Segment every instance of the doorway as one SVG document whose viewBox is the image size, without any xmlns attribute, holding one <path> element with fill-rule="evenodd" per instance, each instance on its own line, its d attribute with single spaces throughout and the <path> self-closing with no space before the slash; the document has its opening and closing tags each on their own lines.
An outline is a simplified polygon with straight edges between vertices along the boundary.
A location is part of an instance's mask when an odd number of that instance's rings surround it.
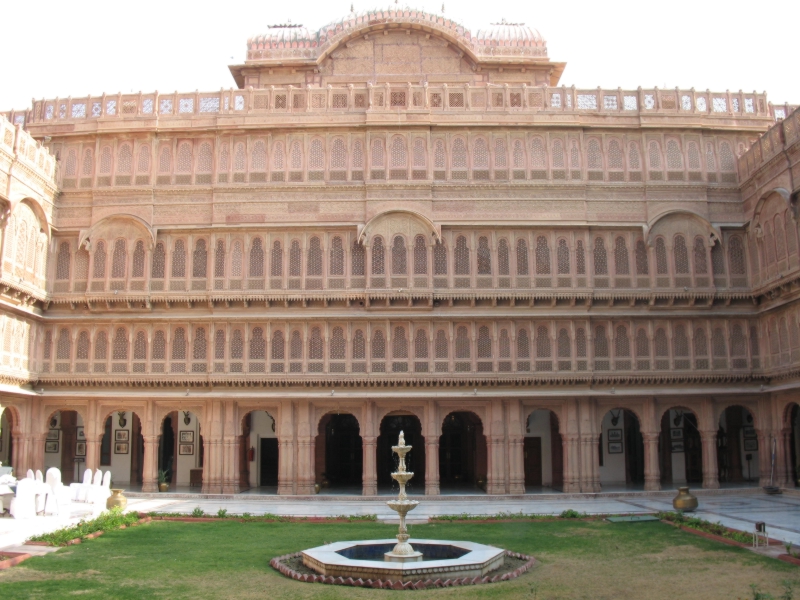
<svg viewBox="0 0 800 600">
<path fill-rule="evenodd" d="M 278 438 L 261 438 L 260 443 L 260 453 L 259 486 L 277 486 L 278 482 Z"/>
</svg>

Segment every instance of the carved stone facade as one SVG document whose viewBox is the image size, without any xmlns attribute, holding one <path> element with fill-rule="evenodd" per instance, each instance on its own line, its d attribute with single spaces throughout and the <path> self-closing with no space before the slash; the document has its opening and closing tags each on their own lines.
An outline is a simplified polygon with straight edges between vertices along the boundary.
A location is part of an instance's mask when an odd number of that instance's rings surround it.
<svg viewBox="0 0 800 600">
<path fill-rule="evenodd" d="M 209 494 L 275 484 L 280 494 L 313 494 L 315 482 L 358 486 L 366 496 L 377 493 L 390 428 L 411 427 L 419 453 L 415 465 L 426 494 L 479 487 L 491 494 L 519 494 L 542 485 L 572 492 L 597 492 L 605 485 L 641 484 L 648 490 L 687 479 L 711 488 L 744 478 L 743 460 L 763 485 L 769 481 L 769 448 L 777 443 L 777 483 L 793 483 L 798 453 L 797 376 L 800 363 L 799 244 L 796 218 L 800 171 L 800 111 L 769 105 L 764 94 L 679 90 L 582 90 L 557 86 L 565 64 L 550 62 L 542 35 L 523 24 L 500 23 L 475 33 L 437 15 L 393 9 L 349 16 L 314 33 L 300 26 L 277 26 L 249 41 L 246 64 L 231 67 L 238 89 L 214 93 L 136 94 L 34 101 L 31 110 L 0 119 L 0 198 L 4 202 L 2 248 L 0 455 L 20 470 L 54 464 L 126 465 L 118 479 L 154 492 L 157 469 L 175 470 L 174 484 L 200 483 Z M 349 470 L 332 472 L 339 456 Z"/>
</svg>

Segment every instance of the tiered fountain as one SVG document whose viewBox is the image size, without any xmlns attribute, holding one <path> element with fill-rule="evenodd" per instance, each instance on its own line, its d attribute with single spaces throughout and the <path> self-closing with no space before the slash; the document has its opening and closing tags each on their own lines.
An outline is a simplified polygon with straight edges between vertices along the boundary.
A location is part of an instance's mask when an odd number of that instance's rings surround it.
<svg viewBox="0 0 800 600">
<path fill-rule="evenodd" d="M 399 457 L 398 470 L 390 475 L 400 486 L 399 497 L 386 503 L 400 518 L 399 532 L 394 540 L 390 539 L 346 542 L 338 542 L 306 550 L 301 553 L 303 565 L 321 575 L 317 576 L 302 575 L 281 564 L 282 557 L 273 560 L 273 564 L 287 575 L 308 581 L 323 580 L 328 583 L 352 583 L 358 580 L 382 583 L 414 582 L 424 587 L 435 584 L 437 580 L 465 583 L 483 583 L 500 579 L 499 575 L 489 579 L 486 575 L 504 565 L 505 550 L 471 542 L 435 540 L 417 540 L 411 547 L 405 516 L 419 505 L 418 501 L 408 499 L 405 486 L 415 474 L 406 470 L 406 456 L 413 448 L 405 444 L 404 436 L 401 431 L 397 445 L 391 448 Z M 517 575 L 534 563 L 531 558 L 525 569 L 516 569 Z M 509 574 L 501 576 L 509 578 Z"/>
</svg>

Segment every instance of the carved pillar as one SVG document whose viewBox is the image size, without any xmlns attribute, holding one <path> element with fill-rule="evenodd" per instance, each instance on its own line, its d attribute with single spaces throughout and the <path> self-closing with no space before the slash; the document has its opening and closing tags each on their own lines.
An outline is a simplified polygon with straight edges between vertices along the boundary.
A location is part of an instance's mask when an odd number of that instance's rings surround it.
<svg viewBox="0 0 800 600">
<path fill-rule="evenodd" d="M 790 488 L 795 487 L 795 481 L 800 478 L 797 474 L 792 471 L 792 465 L 791 454 L 794 450 L 791 444 L 791 438 L 792 432 L 791 428 L 787 428 L 779 432 L 774 432 L 776 448 L 776 468 L 775 485 Z M 767 461 L 767 469 L 771 468 L 772 439 L 770 439 L 768 448 L 764 448 L 760 447 L 761 452 L 758 454 L 763 454 Z"/>
<path fill-rule="evenodd" d="M 295 493 L 300 495 L 307 494 L 314 494 L 315 476 L 314 445 L 314 438 L 312 434 L 312 419 L 313 411 L 307 401 L 300 401 L 297 406 L 297 461 L 296 468 L 292 469 L 292 455 L 288 452 L 281 454 L 281 472 L 279 472 L 279 493 L 292 494 L 292 485 L 296 486 Z M 282 409 L 282 418 L 283 427 L 291 426 L 291 416 L 293 405 L 287 402 Z M 283 447 L 289 445 L 289 441 L 285 438 Z M 286 454 L 286 460 L 282 457 Z M 289 415 L 283 414 L 288 411 Z"/>
<path fill-rule="evenodd" d="M 363 458 L 362 471 L 362 495 L 367 496 L 372 496 L 377 495 L 377 475 L 376 462 L 377 440 L 376 436 L 362 436 L 362 443 Z"/>
<path fill-rule="evenodd" d="M 439 436 L 425 436 L 425 495 L 440 495 L 439 453 Z"/>
<path fill-rule="evenodd" d="M 717 449 L 716 445 L 717 437 L 717 430 L 701 430 L 702 460 L 703 482 L 702 487 L 705 489 L 719 489 L 717 458 Z"/>
<path fill-rule="evenodd" d="M 98 469 L 100 465 L 100 448 L 104 428 L 102 423 L 98 422 L 99 418 L 96 400 L 90 400 L 88 406 L 86 420 L 84 423 L 84 428 L 86 444 L 85 467 L 94 471 Z"/>
<path fill-rule="evenodd" d="M 598 451 L 599 435 L 594 433 L 581 433 L 579 437 L 580 449 L 580 491 L 584 493 L 596 493 L 601 491 L 601 487 L 599 481 L 599 456 Z"/>
<path fill-rule="evenodd" d="M 759 486 L 763 487 L 770 484 L 771 462 L 771 442 L 774 434 L 780 437 L 780 432 L 768 433 L 757 430 L 759 478 Z M 778 460 L 778 454 L 776 451 L 776 457 L 775 474 L 776 478 L 787 471 L 783 467 L 783 463 Z"/>
<path fill-rule="evenodd" d="M 158 467 L 158 454 L 159 436 L 155 435 L 144 435 L 143 475 L 142 480 L 142 492 L 157 492 L 158 479 L 157 475 Z"/>
<path fill-rule="evenodd" d="M 224 414 L 223 437 L 223 450 L 222 473 L 221 483 L 223 493 L 239 493 L 240 489 L 239 478 L 239 446 L 240 442 L 238 434 L 238 409 L 234 402 L 228 401 L 221 404 Z"/>
<path fill-rule="evenodd" d="M 506 460 L 508 475 L 508 494 L 525 494 L 524 479 L 524 419 L 521 404 L 519 400 L 506 401 L 506 410 L 507 414 L 506 425 L 508 434 L 506 446 Z"/>
<path fill-rule="evenodd" d="M 500 435 L 489 435 L 487 439 L 488 460 L 487 461 L 487 485 L 486 490 L 488 494 L 505 494 L 504 469 L 504 437 Z"/>
<path fill-rule="evenodd" d="M 645 491 L 657 491 L 661 489 L 660 478 L 659 451 L 659 432 L 643 432 L 644 452 L 644 463 Z"/>
<path fill-rule="evenodd" d="M 580 474 L 579 451 L 580 445 L 579 441 L 580 437 L 577 433 L 567 433 L 562 436 L 562 443 L 564 458 L 564 463 L 563 489 L 564 493 L 581 491 L 580 480 Z"/>
<path fill-rule="evenodd" d="M 223 406 L 221 401 L 213 400 L 209 402 L 204 416 L 207 423 L 204 423 L 203 432 L 204 456 L 202 493 L 221 493 L 224 464 L 223 425 Z"/>
</svg>

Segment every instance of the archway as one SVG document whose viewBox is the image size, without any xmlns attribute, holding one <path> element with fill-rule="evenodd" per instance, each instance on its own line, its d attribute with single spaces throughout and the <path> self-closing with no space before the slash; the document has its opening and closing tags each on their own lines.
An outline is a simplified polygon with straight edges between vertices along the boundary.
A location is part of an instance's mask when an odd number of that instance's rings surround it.
<svg viewBox="0 0 800 600">
<path fill-rule="evenodd" d="M 86 459 L 86 441 L 83 418 L 77 411 L 73 410 L 54 411 L 48 418 L 47 429 L 44 444 L 44 469 L 55 467 L 61 471 L 62 483 L 66 484 L 81 481 Z"/>
<path fill-rule="evenodd" d="M 240 438 L 240 491 L 251 490 L 254 494 L 277 493 L 279 457 L 279 449 L 276 431 L 275 419 L 265 410 L 255 410 L 246 414 L 242 421 L 242 434 Z"/>
<path fill-rule="evenodd" d="M 553 411 L 546 409 L 537 409 L 530 413 L 527 420 L 525 436 L 523 444 L 525 483 L 526 493 L 533 493 L 563 489 L 563 447 L 558 418 Z"/>
<path fill-rule="evenodd" d="M 13 466 L 14 453 L 13 452 L 13 435 L 14 421 L 10 410 L 4 408 L 0 414 L 0 463 L 4 468 Z"/>
<path fill-rule="evenodd" d="M 800 449 L 800 406 L 796 403 L 792 403 L 787 411 L 787 425 L 789 429 L 789 435 L 787 453 L 787 486 L 792 486 L 797 487 L 800 480 Z M 764 450 L 769 451 L 769 449 Z"/>
<path fill-rule="evenodd" d="M 601 425 L 598 454 L 599 458 L 599 476 L 601 485 L 606 489 L 615 487 L 643 489 L 644 481 L 644 446 L 639 419 L 633 411 L 621 408 L 617 408 L 608 411 L 604 416 Z"/>
<path fill-rule="evenodd" d="M 452 412 L 445 417 L 439 442 L 439 455 L 440 487 L 442 491 L 461 492 L 467 491 L 473 492 L 479 489 L 485 492 L 487 468 L 487 448 L 482 423 L 479 417 L 471 412 Z"/>
<path fill-rule="evenodd" d="M 378 486 L 380 491 L 396 490 L 398 486 L 391 477 L 390 473 L 396 470 L 398 459 L 391 449 L 392 446 L 397 445 L 399 433 L 403 431 L 406 444 L 413 447 L 406 460 L 407 469 L 414 473 L 414 477 L 407 485 L 406 489 L 410 494 L 416 489 L 424 492 L 425 486 L 425 446 L 421 423 L 418 417 L 409 413 L 403 414 L 394 413 L 384 417 L 380 425 L 380 433 L 377 440 L 377 458 L 376 462 Z"/>
<path fill-rule="evenodd" d="M 158 470 L 166 472 L 167 480 L 171 485 L 171 491 L 201 491 L 203 483 L 204 447 L 200 420 L 190 411 L 173 411 L 164 418 L 161 425 L 158 454 Z"/>
<path fill-rule="evenodd" d="M 676 485 L 686 483 L 703 483 L 702 447 L 701 438 L 698 428 L 696 415 L 688 409 L 680 407 L 674 407 L 665 411 L 662 417 L 659 438 L 659 464 L 661 481 L 662 485 Z"/>
<path fill-rule="evenodd" d="M 101 470 L 110 470 L 113 484 L 136 492 L 141 489 L 143 478 L 144 454 L 144 441 L 141 420 L 135 412 L 131 411 L 118 410 L 110 413 L 104 420 L 100 447 L 99 465 Z"/>
<path fill-rule="evenodd" d="M 362 491 L 363 457 L 362 441 L 358 420 L 351 414 L 326 414 L 320 421 L 315 446 L 315 458 L 316 480 L 324 492 L 350 492 L 361 495 Z"/>
<path fill-rule="evenodd" d="M 759 481 L 759 451 L 758 442 L 753 415 L 747 408 L 737 405 L 728 407 L 721 413 L 718 424 L 717 437 L 717 456 L 719 480 L 720 485 L 727 484 L 738 485 Z"/>
</svg>

